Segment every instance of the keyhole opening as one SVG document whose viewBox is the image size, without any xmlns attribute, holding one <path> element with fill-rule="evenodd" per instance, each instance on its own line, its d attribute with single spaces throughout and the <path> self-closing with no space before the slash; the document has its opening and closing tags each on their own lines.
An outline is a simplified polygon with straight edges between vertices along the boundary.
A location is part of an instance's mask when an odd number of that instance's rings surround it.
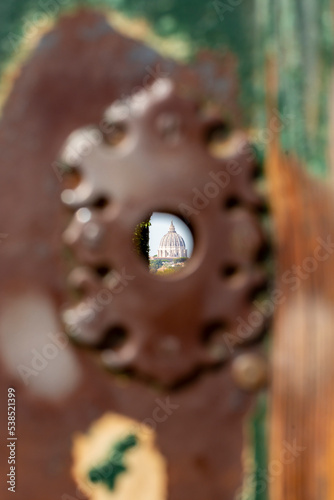
<svg viewBox="0 0 334 500">
<path fill-rule="evenodd" d="M 194 237 L 189 222 L 174 214 L 165 212 L 154 212 L 136 227 L 134 238 L 135 251 L 146 260 L 148 266 L 149 272 L 158 277 L 167 278 L 182 271 L 188 264 L 193 252 L 194 246 Z"/>
</svg>

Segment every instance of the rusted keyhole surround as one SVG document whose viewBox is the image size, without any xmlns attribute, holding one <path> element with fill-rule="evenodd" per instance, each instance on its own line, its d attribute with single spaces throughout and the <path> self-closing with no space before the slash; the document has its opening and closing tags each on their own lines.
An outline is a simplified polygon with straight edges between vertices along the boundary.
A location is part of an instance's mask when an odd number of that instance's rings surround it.
<svg viewBox="0 0 334 500">
<path fill-rule="evenodd" d="M 64 241 L 72 250 L 77 267 L 72 271 L 85 294 L 63 314 L 67 331 L 77 342 L 90 346 L 100 353 L 100 361 L 111 370 L 128 370 L 166 385 L 172 385 L 184 380 L 201 368 L 213 366 L 229 358 L 240 346 L 257 338 L 265 326 L 265 316 L 253 326 L 250 320 L 254 307 L 252 294 L 266 283 L 266 274 L 258 258 L 264 245 L 264 237 L 259 221 L 258 213 L 262 200 L 254 188 L 255 156 L 243 132 L 234 129 L 219 117 L 205 117 L 197 103 L 178 96 L 169 80 L 157 80 L 152 87 L 108 108 L 103 121 L 107 130 L 91 127 L 72 133 L 60 157 L 66 167 L 75 170 L 80 182 L 62 192 L 62 202 L 74 212 L 73 219 L 64 234 Z M 196 250 L 183 272 L 178 274 L 177 280 L 159 280 L 151 275 L 133 250 L 133 231 L 142 216 L 153 212 L 158 207 L 164 207 L 165 212 L 178 213 L 188 219 L 194 231 Z M 109 342 L 110 332 L 122 332 L 122 340 L 117 345 Z"/>
</svg>

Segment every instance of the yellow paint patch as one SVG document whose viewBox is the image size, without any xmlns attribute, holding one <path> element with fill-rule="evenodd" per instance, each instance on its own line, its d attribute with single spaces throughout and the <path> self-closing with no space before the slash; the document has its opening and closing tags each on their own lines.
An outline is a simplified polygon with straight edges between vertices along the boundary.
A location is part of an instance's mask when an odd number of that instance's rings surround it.
<svg viewBox="0 0 334 500">
<path fill-rule="evenodd" d="M 121 13 L 114 10 L 110 10 L 106 12 L 108 21 L 112 27 L 125 36 L 132 38 L 145 44 L 151 47 L 160 54 L 165 57 L 170 57 L 175 60 L 183 62 L 188 60 L 194 53 L 191 40 L 185 36 L 174 34 L 170 36 L 163 37 L 155 33 L 153 29 L 146 19 L 142 18 L 130 18 Z"/>
<path fill-rule="evenodd" d="M 118 414 L 108 413 L 94 423 L 88 431 L 88 433 L 75 436 L 73 448 L 73 461 L 72 474 L 80 490 L 91 500 L 167 500 L 167 468 L 166 461 L 155 445 L 155 433 L 150 427 Z M 130 434 L 137 436 L 138 444 L 126 452 L 124 459 L 127 471 L 117 477 L 114 491 L 109 490 L 107 485 L 92 483 L 89 478 L 89 473 L 91 469 L 104 463 L 114 445 Z"/>
</svg>

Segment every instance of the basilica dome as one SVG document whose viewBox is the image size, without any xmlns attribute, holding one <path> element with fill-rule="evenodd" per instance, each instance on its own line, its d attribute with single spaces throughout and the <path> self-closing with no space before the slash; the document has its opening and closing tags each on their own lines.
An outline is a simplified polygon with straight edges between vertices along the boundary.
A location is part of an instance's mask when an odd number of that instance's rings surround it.
<svg viewBox="0 0 334 500">
<path fill-rule="evenodd" d="M 170 225 L 168 233 L 163 236 L 160 242 L 160 245 L 158 251 L 158 258 L 187 258 L 187 251 L 184 240 L 176 231 L 172 220 Z"/>
</svg>

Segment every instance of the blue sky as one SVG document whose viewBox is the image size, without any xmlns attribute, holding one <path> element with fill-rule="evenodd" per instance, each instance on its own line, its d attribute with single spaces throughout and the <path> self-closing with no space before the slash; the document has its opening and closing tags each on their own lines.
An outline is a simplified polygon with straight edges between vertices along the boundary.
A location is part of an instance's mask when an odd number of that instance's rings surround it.
<svg viewBox="0 0 334 500">
<path fill-rule="evenodd" d="M 188 253 L 188 257 L 190 257 L 193 249 L 193 240 L 191 232 L 185 224 L 177 217 L 171 214 L 153 213 L 151 218 L 150 235 L 150 256 L 157 254 L 158 249 L 161 238 L 168 232 L 171 221 L 172 219 L 177 233 L 179 233 L 183 238 L 185 242 Z"/>
</svg>

